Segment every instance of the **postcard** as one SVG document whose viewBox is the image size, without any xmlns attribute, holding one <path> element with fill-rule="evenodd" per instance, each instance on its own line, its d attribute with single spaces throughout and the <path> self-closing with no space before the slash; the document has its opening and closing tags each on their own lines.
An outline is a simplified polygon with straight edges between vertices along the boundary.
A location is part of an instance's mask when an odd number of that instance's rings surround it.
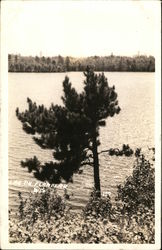
<svg viewBox="0 0 162 250">
<path fill-rule="evenodd" d="M 1 249 L 140 249 L 160 250 L 161 234 L 160 228 L 161 214 L 161 116 L 160 108 L 161 94 L 161 30 L 160 1 L 64 1 L 8 1 L 1 1 L 1 148 Z"/>
</svg>

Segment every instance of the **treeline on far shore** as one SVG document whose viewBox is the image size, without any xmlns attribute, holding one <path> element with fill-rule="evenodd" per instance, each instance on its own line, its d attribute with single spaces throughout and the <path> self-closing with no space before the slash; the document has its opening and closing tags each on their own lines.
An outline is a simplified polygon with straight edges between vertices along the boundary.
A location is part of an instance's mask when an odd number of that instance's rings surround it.
<svg viewBox="0 0 162 250">
<path fill-rule="evenodd" d="M 152 56 L 141 55 L 137 55 L 132 57 L 122 56 L 116 56 L 112 54 L 108 56 L 95 56 L 80 58 L 68 57 L 70 56 L 64 57 L 60 55 L 53 57 L 35 56 L 22 56 L 19 54 L 8 54 L 8 71 L 11 72 L 55 72 L 78 71 L 85 71 L 87 66 L 87 65 L 91 67 L 96 71 L 111 71 L 145 72 L 155 72 L 155 58 Z"/>
</svg>

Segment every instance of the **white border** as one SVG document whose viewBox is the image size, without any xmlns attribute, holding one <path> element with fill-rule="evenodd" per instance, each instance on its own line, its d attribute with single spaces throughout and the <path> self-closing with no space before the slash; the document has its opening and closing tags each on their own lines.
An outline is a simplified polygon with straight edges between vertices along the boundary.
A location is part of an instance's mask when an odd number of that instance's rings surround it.
<svg viewBox="0 0 162 250">
<path fill-rule="evenodd" d="M 1 145 L 1 155 L 2 167 L 0 172 L 1 176 L 1 231 L 1 249 L 113 249 L 118 250 L 127 249 L 131 250 L 140 249 L 140 250 L 145 249 L 157 250 L 160 249 L 161 237 L 161 230 L 160 226 L 161 218 L 161 111 L 160 113 L 161 107 L 161 26 L 160 28 L 161 20 L 161 11 L 160 0 L 153 3 L 159 5 L 159 10 L 156 17 L 157 17 L 156 34 L 155 41 L 157 49 L 156 54 L 156 84 L 155 115 L 156 113 L 155 122 L 156 127 L 155 132 L 156 163 L 155 180 L 156 178 L 155 187 L 156 190 L 155 195 L 156 205 L 155 209 L 156 213 L 156 227 L 155 244 L 51 244 L 53 243 L 47 244 L 15 244 L 8 243 L 8 50 L 6 46 L 7 34 L 7 15 L 5 7 L 5 1 L 2 1 L 1 4 L 1 96 L 2 100 L 1 111 L 1 129 L 2 134 Z"/>
<path fill-rule="evenodd" d="M 6 44 L 7 34 L 7 29 L 6 24 L 7 18 L 5 8 L 5 3 L 1 1 L 1 148 L 1 160 L 2 164 L 1 173 L 0 177 L 1 177 L 0 183 L 1 183 L 1 216 L 1 248 L 4 249 L 9 249 L 9 247 L 7 243 L 8 241 L 8 187 L 8 61 L 8 52 Z"/>
</svg>

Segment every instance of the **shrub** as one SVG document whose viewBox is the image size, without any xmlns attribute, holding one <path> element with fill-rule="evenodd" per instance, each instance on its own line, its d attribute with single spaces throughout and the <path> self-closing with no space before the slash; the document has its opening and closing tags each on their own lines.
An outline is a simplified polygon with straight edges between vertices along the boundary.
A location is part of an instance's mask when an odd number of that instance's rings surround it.
<svg viewBox="0 0 162 250">
<path fill-rule="evenodd" d="M 135 214 L 139 211 L 152 210 L 153 214 L 154 212 L 155 188 L 155 173 L 154 168 L 148 160 L 146 160 L 143 154 L 139 154 L 136 159 L 136 163 L 134 167 L 132 175 L 127 178 L 123 186 L 121 185 L 118 186 L 118 194 L 116 200 L 122 201 L 122 210 L 123 210 L 129 214 Z"/>
<path fill-rule="evenodd" d="M 37 243 L 41 242 L 48 243 L 52 242 L 53 243 L 112 243 L 112 242 L 106 235 L 104 231 L 105 227 L 100 216 L 100 220 L 96 220 L 93 215 L 89 214 L 86 218 L 82 213 L 77 214 L 69 211 L 71 210 L 67 208 L 62 198 L 54 191 L 50 191 L 48 188 L 44 193 L 36 193 L 36 196 L 31 194 L 28 199 L 24 200 L 19 192 L 20 205 L 17 217 L 13 218 L 10 212 L 10 230 L 9 228 L 10 242 L 13 243 Z"/>
<path fill-rule="evenodd" d="M 30 224 L 34 224 L 37 220 L 38 219 L 45 220 L 49 221 L 52 216 L 56 219 L 60 218 L 60 216 L 63 216 L 65 209 L 66 208 L 65 203 L 61 197 L 57 194 L 55 189 L 50 190 L 52 189 L 46 187 L 46 189 L 42 189 L 42 192 L 38 192 L 33 195 L 31 192 L 28 199 L 24 200 L 23 199 L 20 192 L 18 193 L 20 202 L 18 216 L 20 220 L 24 220 L 29 222 Z"/>
<path fill-rule="evenodd" d="M 127 178 L 123 185 L 119 185 L 116 200 L 116 205 L 115 209 L 118 216 L 115 218 L 118 220 L 118 224 L 121 225 L 122 230 L 120 236 L 120 241 L 124 243 L 155 243 L 155 215 L 154 211 L 155 195 L 155 171 L 153 163 L 150 163 L 150 161 L 146 160 L 144 155 L 142 154 L 140 149 L 136 149 L 136 160 L 133 171 L 132 175 Z"/>
<path fill-rule="evenodd" d="M 110 218 L 112 213 L 112 205 L 111 200 L 109 195 L 108 195 L 105 197 L 98 197 L 97 192 L 94 190 L 91 194 L 91 196 L 86 206 L 83 211 L 85 216 L 89 216 L 90 215 L 96 218 Z"/>
</svg>

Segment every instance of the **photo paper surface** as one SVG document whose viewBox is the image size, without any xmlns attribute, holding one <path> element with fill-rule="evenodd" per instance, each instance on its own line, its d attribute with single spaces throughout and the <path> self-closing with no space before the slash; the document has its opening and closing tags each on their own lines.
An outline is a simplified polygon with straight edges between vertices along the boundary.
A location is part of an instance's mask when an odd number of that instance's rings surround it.
<svg viewBox="0 0 162 250">
<path fill-rule="evenodd" d="M 160 1 L 37 1 L 2 1 L 1 6 L 2 19 L 1 26 L 1 119 L 1 188 L 2 192 L 1 213 L 1 249 L 145 249 L 160 249 L 160 203 L 161 164 L 160 147 L 161 143 L 160 132 L 161 125 L 160 112 L 161 88 L 160 83 L 161 69 L 160 46 Z"/>
</svg>

